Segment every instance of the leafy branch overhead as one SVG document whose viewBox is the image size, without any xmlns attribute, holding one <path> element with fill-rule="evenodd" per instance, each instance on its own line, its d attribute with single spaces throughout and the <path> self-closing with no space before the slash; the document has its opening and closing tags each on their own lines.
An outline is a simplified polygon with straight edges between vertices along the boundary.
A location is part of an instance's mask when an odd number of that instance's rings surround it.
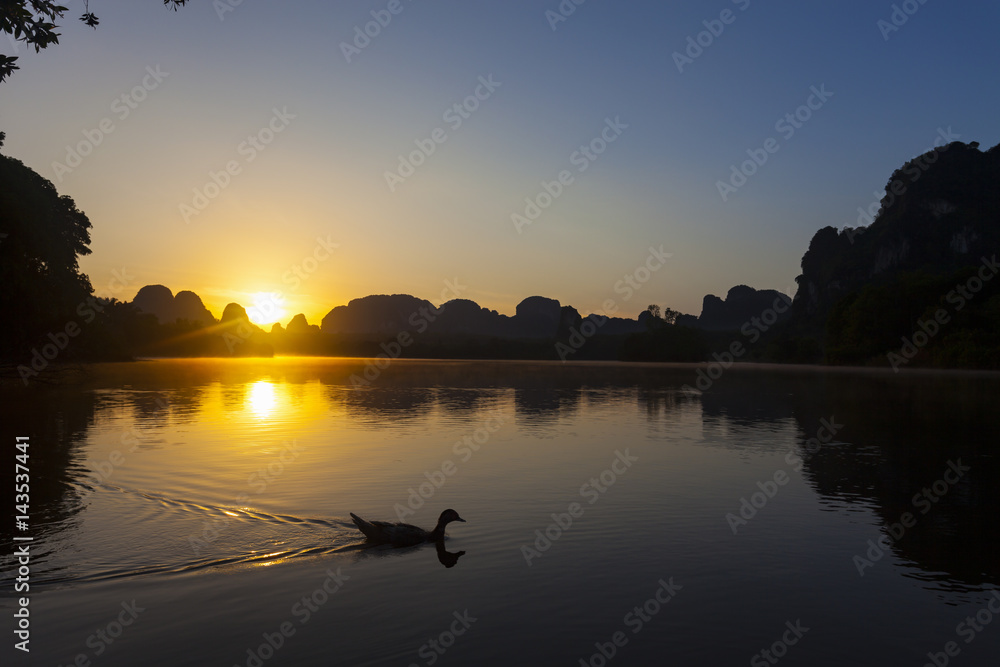
<svg viewBox="0 0 1000 667">
<path fill-rule="evenodd" d="M 46 0 L 0 0 L 0 33 L 8 35 L 14 40 L 23 42 L 37 52 L 53 44 L 57 44 L 60 33 L 56 32 L 69 8 Z M 0 83 L 10 76 L 14 70 L 19 69 L 16 63 L 17 57 L 0 54 Z M 96 29 L 100 19 L 89 8 L 89 0 L 84 3 L 85 11 L 79 19 L 85 24 Z M 175 10 L 186 4 L 188 0 L 163 0 L 164 5 Z"/>
</svg>

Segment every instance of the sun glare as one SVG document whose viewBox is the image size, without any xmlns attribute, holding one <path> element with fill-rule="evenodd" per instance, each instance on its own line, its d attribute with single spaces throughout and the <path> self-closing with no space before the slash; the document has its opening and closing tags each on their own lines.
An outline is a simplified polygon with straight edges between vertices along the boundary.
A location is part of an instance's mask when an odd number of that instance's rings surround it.
<svg viewBox="0 0 1000 667">
<path fill-rule="evenodd" d="M 258 292 L 253 295 L 254 305 L 246 310 L 250 319 L 254 324 L 261 325 L 270 324 L 281 321 L 285 318 L 287 313 L 283 306 L 284 304 L 284 299 L 279 293 L 263 292 Z"/>
<path fill-rule="evenodd" d="M 277 402 L 277 398 L 274 385 L 272 383 L 264 381 L 259 381 L 252 384 L 249 389 L 248 398 L 249 407 L 256 417 L 265 418 L 274 410 Z"/>
</svg>

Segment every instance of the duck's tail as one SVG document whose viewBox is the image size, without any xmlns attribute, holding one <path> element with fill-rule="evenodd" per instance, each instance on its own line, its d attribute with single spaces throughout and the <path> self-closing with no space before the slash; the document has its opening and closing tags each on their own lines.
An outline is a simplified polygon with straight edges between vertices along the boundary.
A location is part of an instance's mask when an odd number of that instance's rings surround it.
<svg viewBox="0 0 1000 667">
<path fill-rule="evenodd" d="M 362 519 L 353 513 L 350 513 L 351 518 L 360 531 L 367 537 L 374 538 L 377 532 L 376 528 L 370 523 Z"/>
</svg>

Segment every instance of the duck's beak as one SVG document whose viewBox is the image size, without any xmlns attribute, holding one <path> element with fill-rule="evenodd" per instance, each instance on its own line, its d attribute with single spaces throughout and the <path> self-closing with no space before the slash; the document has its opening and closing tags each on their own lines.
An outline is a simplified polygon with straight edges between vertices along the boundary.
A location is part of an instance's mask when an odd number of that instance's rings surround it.
<svg viewBox="0 0 1000 667">
<path fill-rule="evenodd" d="M 459 517 L 456 517 L 455 521 L 464 522 L 466 522 L 467 521 Z"/>
</svg>

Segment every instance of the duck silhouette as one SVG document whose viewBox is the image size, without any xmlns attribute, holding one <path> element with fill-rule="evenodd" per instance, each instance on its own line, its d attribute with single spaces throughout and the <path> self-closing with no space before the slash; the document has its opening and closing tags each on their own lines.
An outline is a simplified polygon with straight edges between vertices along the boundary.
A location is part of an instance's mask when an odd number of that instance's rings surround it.
<svg viewBox="0 0 1000 667">
<path fill-rule="evenodd" d="M 410 546 L 426 542 L 441 542 L 444 538 L 446 525 L 454 521 L 465 522 L 454 509 L 446 509 L 440 516 L 436 526 L 431 532 L 413 525 L 404 523 L 393 523 L 381 521 L 367 521 L 352 513 L 350 515 L 356 526 L 366 537 L 370 542 L 386 543 L 398 546 Z"/>
</svg>

